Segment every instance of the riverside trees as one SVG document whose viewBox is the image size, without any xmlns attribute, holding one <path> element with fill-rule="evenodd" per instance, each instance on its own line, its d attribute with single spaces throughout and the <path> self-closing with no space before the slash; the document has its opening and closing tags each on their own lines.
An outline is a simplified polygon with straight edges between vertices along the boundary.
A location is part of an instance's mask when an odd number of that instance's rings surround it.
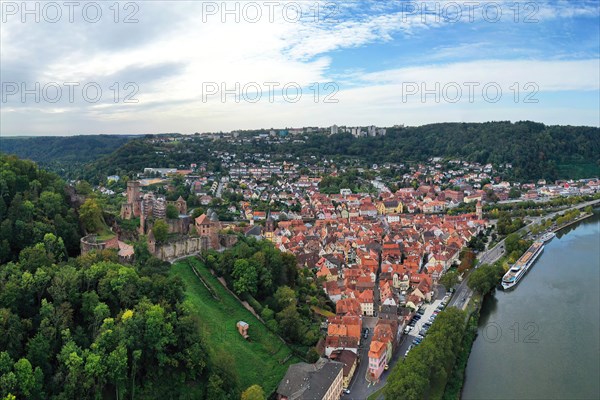
<svg viewBox="0 0 600 400">
<path fill-rule="evenodd" d="M 459 350 L 466 326 L 466 313 L 456 308 L 450 307 L 439 314 L 424 340 L 408 354 L 408 356 L 396 365 L 389 376 L 384 392 L 386 398 L 412 400 L 421 400 L 428 397 L 432 387 L 445 383 L 447 378 L 450 373 Z"/>
</svg>

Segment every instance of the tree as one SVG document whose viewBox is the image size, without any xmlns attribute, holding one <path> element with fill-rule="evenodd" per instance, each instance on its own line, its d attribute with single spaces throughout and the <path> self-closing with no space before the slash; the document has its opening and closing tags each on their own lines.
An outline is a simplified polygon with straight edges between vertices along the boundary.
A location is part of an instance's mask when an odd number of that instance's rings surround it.
<svg viewBox="0 0 600 400">
<path fill-rule="evenodd" d="M 199 208 L 195 208 L 192 213 L 192 218 L 194 219 L 198 217 L 204 213 L 204 210 L 202 208 L 198 207 Z"/>
<path fill-rule="evenodd" d="M 206 396 L 206 400 L 219 400 L 228 399 L 227 393 L 225 391 L 222 387 L 224 384 L 223 380 L 220 378 L 218 374 L 211 374 L 211 375 L 208 381 Z"/>
<path fill-rule="evenodd" d="M 51 368 L 50 361 L 51 350 L 49 341 L 42 333 L 38 333 L 31 339 L 30 339 L 27 345 L 27 359 L 31 361 L 32 365 L 34 365 L 41 368 L 44 373 L 49 373 Z"/>
<path fill-rule="evenodd" d="M 56 214 L 60 214 L 65 205 L 63 198 L 57 193 L 52 192 L 48 191 L 43 191 L 40 196 L 40 202 L 43 210 L 45 214 L 48 218 L 53 218 Z"/>
<path fill-rule="evenodd" d="M 314 347 L 312 347 L 308 350 L 306 358 L 309 363 L 314 363 L 318 361 L 320 357 L 320 356 L 316 348 Z"/>
<path fill-rule="evenodd" d="M 440 278 L 439 282 L 447 289 L 449 289 L 455 286 L 458 282 L 458 277 L 459 273 L 456 271 L 448 271 Z"/>
<path fill-rule="evenodd" d="M 521 196 L 521 191 L 517 188 L 516 187 L 512 187 L 509 192 L 509 198 L 513 199 L 518 198 Z"/>
<path fill-rule="evenodd" d="M 409 399 L 419 400 L 432 397 L 430 391 L 433 382 L 445 381 L 447 376 L 455 362 L 456 355 L 461 345 L 465 329 L 465 312 L 454 308 L 449 308 L 440 313 L 430 329 L 427 336 L 420 345 L 410 352 L 406 358 L 397 364 L 391 372 L 384 393 L 386 398 L 395 399 Z"/>
<path fill-rule="evenodd" d="M 77 193 L 85 196 L 89 195 L 92 191 L 92 186 L 88 182 L 84 180 L 80 180 L 75 186 Z"/>
<path fill-rule="evenodd" d="M 274 296 L 281 310 L 291 305 L 296 306 L 297 300 L 296 294 L 294 290 L 287 286 L 282 286 L 277 289 Z"/>
<path fill-rule="evenodd" d="M 169 219 L 177 219 L 179 216 L 179 210 L 174 205 L 170 204 L 168 204 L 166 210 L 166 217 Z"/>
<path fill-rule="evenodd" d="M 278 319 L 282 335 L 292 341 L 300 341 L 302 337 L 303 331 L 302 332 L 303 327 L 300 315 L 297 310 L 295 304 L 291 304 L 276 315 Z"/>
<path fill-rule="evenodd" d="M 24 358 L 22 358 L 16 362 L 14 366 L 14 372 L 17 379 L 20 394 L 25 398 L 30 397 L 31 393 L 35 386 L 35 379 L 32 367 L 30 361 Z"/>
<path fill-rule="evenodd" d="M 88 198 L 80 208 L 79 211 L 80 220 L 86 231 L 90 233 L 96 233 L 100 231 L 104 224 L 101 208 L 95 199 Z"/>
<path fill-rule="evenodd" d="M 168 236 L 168 232 L 169 228 L 167 224 L 164 220 L 157 220 L 154 224 L 152 230 L 154 234 L 155 238 L 157 242 L 165 242 Z"/>
<path fill-rule="evenodd" d="M 256 384 L 251 386 L 243 392 L 241 396 L 241 400 L 265 400 L 265 395 L 264 391 L 261 386 L 260 386 Z"/>
<path fill-rule="evenodd" d="M 110 353 L 107 360 L 107 365 L 110 378 L 111 378 L 116 391 L 116 399 L 119 400 L 121 391 L 123 390 L 127 377 L 127 348 L 121 343 L 117 348 Z"/>
<path fill-rule="evenodd" d="M 503 275 L 504 271 L 500 264 L 497 263 L 492 265 L 485 264 L 473 271 L 469 276 L 467 284 L 473 290 L 483 295 L 487 294 L 492 289 L 493 289 Z"/>
<path fill-rule="evenodd" d="M 47 233 L 44 237 L 44 245 L 46 252 L 48 256 L 53 262 L 57 262 L 64 261 L 67 255 L 63 239 L 51 233 Z"/>
<path fill-rule="evenodd" d="M 234 289 L 237 294 L 246 293 L 253 295 L 257 293 L 258 274 L 254 265 L 250 263 L 245 259 L 240 259 L 235 261 L 232 276 L 234 279 Z"/>
<path fill-rule="evenodd" d="M 41 170 L 32 163 L 0 156 L 0 198 L 5 207 L 0 206 L 0 245 L 8 245 L 9 257 L 15 261 L 0 265 L 0 389 L 0 398 L 54 399 L 111 397 L 119 399 L 136 397 L 136 389 L 140 398 L 181 398 L 190 386 L 208 380 L 206 351 L 201 344 L 197 319 L 184 304 L 183 282 L 177 277 L 168 277 L 164 263 L 148 254 L 146 249 L 136 249 L 144 265 L 126 266 L 118 264 L 116 253 L 111 250 L 93 252 L 68 260 L 61 232 L 67 232 L 77 251 L 79 225 L 76 213 L 54 193 L 63 188 L 64 182 Z M 91 200 L 82 209 L 82 222 L 89 222 L 87 228 L 96 230 L 104 227 L 98 203 Z M 228 398 L 239 398 L 237 381 L 221 373 Z M 48 200 L 47 206 L 40 202 L 39 192 Z"/>
</svg>

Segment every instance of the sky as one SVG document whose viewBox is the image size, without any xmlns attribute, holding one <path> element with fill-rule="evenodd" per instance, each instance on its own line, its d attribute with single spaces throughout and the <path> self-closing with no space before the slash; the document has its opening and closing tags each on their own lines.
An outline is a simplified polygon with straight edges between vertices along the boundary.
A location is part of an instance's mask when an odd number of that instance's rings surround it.
<svg viewBox="0 0 600 400">
<path fill-rule="evenodd" d="M 0 5 L 0 135 L 40 135 L 182 133 L 229 131 L 243 129 L 319 126 L 418 125 L 440 122 L 469 122 L 530 120 L 552 124 L 600 126 L 600 4 L 598 0 L 506 1 L 232 1 L 26 2 L 1 0 Z"/>
</svg>

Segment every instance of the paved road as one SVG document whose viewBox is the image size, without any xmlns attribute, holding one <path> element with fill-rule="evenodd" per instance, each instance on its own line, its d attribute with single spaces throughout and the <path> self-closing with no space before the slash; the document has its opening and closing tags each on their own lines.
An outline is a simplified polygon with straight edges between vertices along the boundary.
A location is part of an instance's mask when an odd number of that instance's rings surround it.
<svg viewBox="0 0 600 400">
<path fill-rule="evenodd" d="M 467 285 L 468 278 L 465 278 L 456 289 L 454 294 L 448 305 L 456 307 L 463 310 L 466 304 L 467 304 L 473 293 L 471 289 Z M 477 257 L 478 261 L 475 266 L 476 268 L 485 263 L 492 263 L 499 259 L 504 253 L 504 239 L 491 249 L 479 254 Z"/>
<path fill-rule="evenodd" d="M 363 328 L 369 328 L 369 334 L 367 339 L 362 339 L 359 350 L 359 363 L 349 387 L 351 394 L 349 395 L 342 395 L 342 399 L 366 399 L 372 391 L 369 391 L 365 378 L 368 367 L 368 353 L 372 339 L 375 326 L 378 318 L 372 317 L 363 317 Z"/>
<path fill-rule="evenodd" d="M 564 213 L 573 209 L 581 209 L 594 204 L 600 203 L 600 200 L 593 200 L 588 202 L 582 203 L 569 208 L 547 214 L 543 216 L 535 217 L 530 217 L 531 222 L 516 232 L 523 236 L 529 233 L 530 228 L 535 224 L 539 223 L 543 219 L 545 220 Z M 456 289 L 455 293 L 448 305 L 463 309 L 470 299 L 473 293 L 467 286 L 467 279 L 464 279 Z M 476 269 L 479 265 L 492 263 L 499 259 L 504 253 L 504 239 L 493 248 L 484 252 L 479 254 L 477 258 L 479 261 L 475 267 Z"/>
<path fill-rule="evenodd" d="M 383 387 L 386 383 L 389 375 L 398 361 L 403 358 L 409 346 L 418 334 L 420 328 L 412 331 L 407 335 L 403 334 L 397 349 L 389 363 L 389 369 L 382 374 L 379 381 L 374 384 L 369 384 L 365 378 L 368 367 L 368 350 L 372 337 L 373 329 L 370 328 L 370 332 L 367 345 L 365 340 L 365 345 L 360 352 L 363 361 L 361 363 L 355 373 L 349 387 L 351 394 L 342 394 L 342 399 L 347 400 L 364 400 L 371 394 Z M 428 319 L 445 296 L 445 290 L 436 290 L 436 298 L 433 303 L 426 306 L 425 314 L 415 327 L 421 327 Z M 375 326 L 377 318 L 362 317 L 364 326 Z"/>
</svg>

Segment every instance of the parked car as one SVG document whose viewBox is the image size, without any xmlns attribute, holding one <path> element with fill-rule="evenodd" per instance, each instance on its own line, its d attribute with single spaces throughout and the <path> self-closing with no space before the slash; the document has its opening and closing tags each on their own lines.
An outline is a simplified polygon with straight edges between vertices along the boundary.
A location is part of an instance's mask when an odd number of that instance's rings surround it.
<svg viewBox="0 0 600 400">
<path fill-rule="evenodd" d="M 349 389 L 345 389 L 342 391 L 346 394 L 350 394 L 351 393 Z"/>
</svg>

